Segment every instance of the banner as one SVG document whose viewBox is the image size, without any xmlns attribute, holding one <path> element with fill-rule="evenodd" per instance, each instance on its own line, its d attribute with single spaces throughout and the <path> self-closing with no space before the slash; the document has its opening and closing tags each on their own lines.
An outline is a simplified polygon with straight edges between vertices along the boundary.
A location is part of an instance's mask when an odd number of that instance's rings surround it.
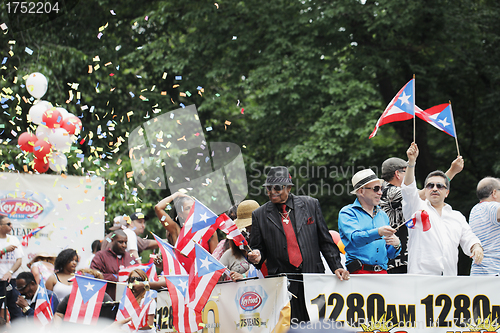
<svg viewBox="0 0 500 333">
<path fill-rule="evenodd" d="M 288 301 L 287 282 L 286 276 L 263 279 L 255 279 L 237 282 L 219 283 L 214 289 L 209 300 L 203 310 L 202 315 L 204 326 L 203 332 L 240 332 L 245 333 L 272 332 L 278 323 L 280 312 Z M 173 312 L 167 291 L 158 292 L 156 320 L 156 325 L 161 333 L 173 332 Z"/>
<path fill-rule="evenodd" d="M 61 175 L 44 175 L 9 173 L 0 173 L 0 181 L 2 185 L 0 189 L 0 214 L 8 216 L 12 223 L 12 235 L 17 236 L 22 243 L 22 237 L 37 227 L 46 226 L 29 239 L 28 246 L 23 248 L 24 255 L 23 262 L 24 267 L 39 251 L 57 255 L 62 249 L 69 248 L 77 250 L 80 257 L 80 263 L 85 264 L 91 254 L 91 244 L 94 240 L 104 238 L 104 192 L 105 184 L 103 179 L 96 176 L 88 177 L 81 177 Z"/>
<path fill-rule="evenodd" d="M 304 274 L 304 283 L 306 303 L 311 323 L 291 323 L 291 328 L 300 327 L 332 328 L 342 325 L 355 328 L 353 332 L 390 332 L 394 333 L 415 332 L 455 333 L 476 332 L 495 332 L 500 329 L 500 293 L 498 289 L 499 277 L 481 277 L 461 276 L 453 277 L 410 275 L 352 275 L 349 281 L 340 281 L 335 276 L 327 275 Z"/>
</svg>

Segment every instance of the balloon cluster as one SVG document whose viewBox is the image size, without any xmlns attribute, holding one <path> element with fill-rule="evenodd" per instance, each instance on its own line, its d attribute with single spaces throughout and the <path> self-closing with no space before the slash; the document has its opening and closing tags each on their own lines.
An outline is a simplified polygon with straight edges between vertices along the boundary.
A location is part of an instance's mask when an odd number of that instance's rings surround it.
<svg viewBox="0 0 500 333">
<path fill-rule="evenodd" d="M 39 173 L 45 173 L 49 168 L 54 171 L 59 172 L 66 170 L 67 164 L 67 160 L 65 153 L 70 151 L 71 145 L 76 135 L 78 135 L 82 128 L 82 124 L 79 118 L 60 107 L 55 107 L 49 102 L 40 100 L 46 93 L 48 85 L 46 77 L 42 74 L 37 72 L 29 75 L 26 81 L 26 86 L 28 93 L 36 99 L 35 104 L 30 108 L 27 119 L 37 125 L 35 133 L 25 132 L 20 135 L 18 139 L 18 144 L 23 151 L 33 153 L 34 157 L 33 169 Z"/>
</svg>

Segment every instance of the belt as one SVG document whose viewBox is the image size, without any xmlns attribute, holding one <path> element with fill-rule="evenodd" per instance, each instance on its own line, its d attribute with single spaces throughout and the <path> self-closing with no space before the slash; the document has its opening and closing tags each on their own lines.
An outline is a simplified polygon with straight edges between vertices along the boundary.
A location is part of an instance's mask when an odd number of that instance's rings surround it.
<svg viewBox="0 0 500 333">
<path fill-rule="evenodd" d="M 363 264 L 362 267 L 363 270 L 370 271 L 379 272 L 385 269 L 382 266 L 378 265 L 373 265 Z"/>
</svg>

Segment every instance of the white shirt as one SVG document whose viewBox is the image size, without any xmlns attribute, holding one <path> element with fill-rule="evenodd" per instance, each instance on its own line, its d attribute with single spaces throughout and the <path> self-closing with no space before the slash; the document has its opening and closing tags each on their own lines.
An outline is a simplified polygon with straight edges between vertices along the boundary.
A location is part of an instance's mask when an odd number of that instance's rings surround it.
<svg viewBox="0 0 500 333">
<path fill-rule="evenodd" d="M 135 250 L 138 251 L 137 242 L 137 236 L 134 231 L 128 228 L 123 230 L 127 236 L 127 249 L 130 253 L 131 250 Z"/>
<path fill-rule="evenodd" d="M 428 231 L 424 232 L 421 224 L 417 224 L 414 229 L 408 229 L 409 233 L 408 250 L 408 274 L 415 274 L 457 276 L 458 251 L 458 246 L 460 245 L 465 254 L 471 256 L 470 248 L 476 243 L 480 243 L 479 239 L 475 236 L 465 218 L 459 211 L 453 210 L 451 206 L 447 204 L 443 207 L 441 216 L 428 200 L 424 201 L 420 199 L 415 181 L 409 185 L 402 184 L 403 208 L 403 213 L 405 220 L 410 219 L 413 214 L 419 210 L 425 210 L 429 215 L 431 227 Z"/>
<path fill-rule="evenodd" d="M 497 219 L 497 211 L 500 206 L 500 202 L 482 202 L 477 204 L 472 208 L 469 219 L 471 228 L 481 241 L 484 252 L 484 258 L 481 264 L 472 263 L 471 270 L 471 275 L 500 275 L 500 223 Z"/>
<path fill-rule="evenodd" d="M 23 258 L 24 254 L 20 242 L 16 236 L 9 235 L 5 238 L 0 238 L 0 249 L 4 249 L 10 245 L 14 245 L 18 247 L 13 251 L 7 253 L 0 258 L 0 278 L 11 269 L 14 265 L 18 258 Z M 19 270 L 12 275 L 12 278 L 16 278 L 18 274 Z"/>
</svg>

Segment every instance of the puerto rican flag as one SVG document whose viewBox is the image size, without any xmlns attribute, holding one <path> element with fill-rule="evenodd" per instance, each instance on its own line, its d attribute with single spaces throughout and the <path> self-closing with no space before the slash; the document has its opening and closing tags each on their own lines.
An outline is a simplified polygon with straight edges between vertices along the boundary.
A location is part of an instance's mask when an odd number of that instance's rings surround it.
<svg viewBox="0 0 500 333">
<path fill-rule="evenodd" d="M 131 320 L 128 324 L 128 326 L 131 330 L 136 331 L 141 328 L 148 326 L 147 320 L 149 309 L 154 300 L 157 296 L 157 292 L 153 290 L 147 291 L 142 302 L 142 306 L 138 304 L 138 303 L 130 288 L 125 288 L 124 292 L 121 299 L 119 308 L 116 316 L 116 320 L 122 320 L 131 317 Z"/>
<path fill-rule="evenodd" d="M 456 137 L 456 133 L 453 115 L 452 108 L 450 103 L 446 103 L 437 105 L 423 111 L 415 113 L 417 116 L 435 127 L 453 137 Z"/>
<path fill-rule="evenodd" d="M 195 313 L 195 311 L 186 306 L 189 298 L 188 287 L 189 279 L 189 275 L 171 275 L 169 276 L 165 276 L 165 279 L 171 300 L 173 313 L 173 325 L 178 332 L 183 332 L 190 333 L 199 331 L 198 323 L 202 323 L 201 313 Z"/>
<path fill-rule="evenodd" d="M 413 79 L 406 84 L 401 89 L 391 101 L 388 105 L 385 110 L 381 116 L 378 120 L 373 131 L 369 137 L 370 139 L 375 136 L 377 132 L 379 127 L 388 123 L 408 120 L 414 118 L 415 102 L 415 86 L 414 88 L 415 80 Z"/>
<path fill-rule="evenodd" d="M 64 319 L 69 322 L 95 325 L 99 316 L 107 283 L 104 281 L 84 276 L 76 275 L 68 302 L 67 310 Z"/>
<path fill-rule="evenodd" d="M 148 263 L 144 264 L 141 263 L 126 267 L 119 270 L 118 281 L 121 282 L 126 282 L 130 273 L 131 272 L 136 269 L 140 269 L 144 271 L 148 277 L 148 281 L 158 281 L 156 270 L 157 269 L 152 258 Z"/>
<path fill-rule="evenodd" d="M 188 257 L 194 257 L 194 244 L 197 243 L 208 242 L 208 241 L 218 227 L 217 222 L 217 215 L 196 199 L 194 199 L 195 202 L 190 211 L 186 222 L 181 230 L 178 238 L 175 247 L 182 254 Z"/>
<path fill-rule="evenodd" d="M 429 215 L 425 210 L 420 210 L 416 212 L 415 212 L 409 220 L 405 222 L 408 228 L 411 229 L 419 228 L 421 227 L 424 232 L 428 231 L 431 227 L 431 225 Z"/>
<path fill-rule="evenodd" d="M 229 239 L 232 239 L 237 246 L 248 245 L 247 241 L 232 219 L 224 213 L 217 218 L 218 221 L 216 223 L 219 225 L 219 229 L 225 233 L 226 233 Z"/>
<path fill-rule="evenodd" d="M 204 248 L 197 244 L 194 244 L 196 257 L 194 264 L 191 268 L 189 279 L 189 302 L 187 306 L 194 310 L 197 313 L 201 313 L 209 298 L 212 291 L 219 279 L 226 269 L 226 267 L 213 257 Z"/>
<path fill-rule="evenodd" d="M 34 321 L 40 325 L 44 326 L 50 323 L 53 318 L 53 314 L 48 296 L 47 290 L 46 290 L 43 278 L 44 277 L 40 276 L 40 282 L 39 289 L 37 295 L 35 307 L 34 312 Z"/>
<path fill-rule="evenodd" d="M 159 248 L 162 254 L 163 270 L 163 275 L 187 275 L 188 273 L 180 263 L 178 259 L 177 255 L 179 255 L 177 250 L 172 247 L 171 245 L 164 241 L 153 233 L 152 233 L 159 246 Z"/>
</svg>

